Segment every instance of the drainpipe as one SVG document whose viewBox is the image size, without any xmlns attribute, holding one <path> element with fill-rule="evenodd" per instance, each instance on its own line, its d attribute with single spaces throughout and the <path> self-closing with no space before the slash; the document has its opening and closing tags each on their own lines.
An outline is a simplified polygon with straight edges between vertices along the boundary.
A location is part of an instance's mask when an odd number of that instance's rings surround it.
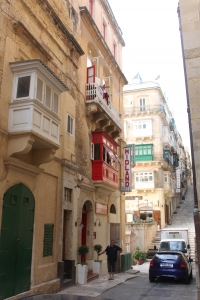
<svg viewBox="0 0 200 300">
<path fill-rule="evenodd" d="M 183 42 L 180 11 L 180 6 L 178 3 L 177 14 L 178 12 L 179 24 L 180 36 L 181 42 L 182 54 L 184 71 L 185 85 L 186 89 L 187 109 L 188 114 L 189 132 L 190 138 L 191 154 L 192 166 L 193 180 L 194 200 L 194 208 L 193 212 L 195 229 L 196 235 L 196 240 L 197 256 L 197 260 L 199 275 L 200 273 L 200 223 L 198 207 L 198 199 L 196 183 L 196 174 L 195 165 L 194 152 L 193 139 L 192 128 L 191 119 L 190 108 L 189 95 L 188 88 L 187 73 L 185 60 Z"/>
</svg>

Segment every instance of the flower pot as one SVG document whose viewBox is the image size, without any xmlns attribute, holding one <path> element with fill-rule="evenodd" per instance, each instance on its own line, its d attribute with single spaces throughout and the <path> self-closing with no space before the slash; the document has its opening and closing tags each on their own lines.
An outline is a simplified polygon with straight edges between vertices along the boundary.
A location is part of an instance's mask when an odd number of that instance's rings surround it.
<svg viewBox="0 0 200 300">
<path fill-rule="evenodd" d="M 137 264 L 140 265 L 142 265 L 144 262 L 144 260 L 137 260 Z"/>
<path fill-rule="evenodd" d="M 78 283 L 81 284 L 86 284 L 87 282 L 88 266 L 89 265 L 86 265 L 78 264 Z"/>
<path fill-rule="evenodd" d="M 102 265 L 102 263 L 100 262 L 93 261 L 93 273 L 100 274 Z"/>
</svg>

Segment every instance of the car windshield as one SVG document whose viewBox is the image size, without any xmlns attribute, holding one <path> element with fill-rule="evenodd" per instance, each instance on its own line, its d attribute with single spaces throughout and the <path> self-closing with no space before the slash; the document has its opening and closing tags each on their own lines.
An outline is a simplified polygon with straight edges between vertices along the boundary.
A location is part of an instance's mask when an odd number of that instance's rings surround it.
<svg viewBox="0 0 200 300">
<path fill-rule="evenodd" d="M 169 241 L 167 242 L 161 242 L 160 249 L 162 251 L 174 250 L 177 251 L 184 251 L 186 249 L 186 245 L 185 242 L 181 241 Z"/>
<path fill-rule="evenodd" d="M 157 253 L 154 258 L 156 260 L 181 260 L 181 256 L 180 254 L 176 254 L 175 252 L 175 254 L 171 253 L 173 254 L 167 253 L 162 254 L 164 253 Z"/>
</svg>

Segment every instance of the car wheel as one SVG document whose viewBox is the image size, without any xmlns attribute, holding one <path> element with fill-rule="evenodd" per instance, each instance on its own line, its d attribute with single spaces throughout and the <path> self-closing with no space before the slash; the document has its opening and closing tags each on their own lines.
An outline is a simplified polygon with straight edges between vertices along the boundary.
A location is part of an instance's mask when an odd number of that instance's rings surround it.
<svg viewBox="0 0 200 300">
<path fill-rule="evenodd" d="M 150 282 L 154 282 L 155 281 L 155 277 L 149 276 L 149 280 Z"/>
<path fill-rule="evenodd" d="M 193 278 L 192 269 L 189 277 L 191 280 Z"/>
</svg>

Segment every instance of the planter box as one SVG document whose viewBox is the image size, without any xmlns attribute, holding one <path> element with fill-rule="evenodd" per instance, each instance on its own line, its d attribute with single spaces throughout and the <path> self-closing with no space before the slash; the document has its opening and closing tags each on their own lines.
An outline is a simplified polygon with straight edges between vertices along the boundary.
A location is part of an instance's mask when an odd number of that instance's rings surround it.
<svg viewBox="0 0 200 300">
<path fill-rule="evenodd" d="M 137 264 L 140 265 L 142 265 L 144 262 L 144 260 L 137 260 Z"/>
<path fill-rule="evenodd" d="M 84 265 L 78 264 L 78 283 L 81 284 L 86 284 L 87 282 L 88 266 L 89 265 Z"/>
<path fill-rule="evenodd" d="M 102 264 L 101 262 L 97 262 L 93 261 L 93 273 L 100 274 L 101 270 Z"/>
</svg>

